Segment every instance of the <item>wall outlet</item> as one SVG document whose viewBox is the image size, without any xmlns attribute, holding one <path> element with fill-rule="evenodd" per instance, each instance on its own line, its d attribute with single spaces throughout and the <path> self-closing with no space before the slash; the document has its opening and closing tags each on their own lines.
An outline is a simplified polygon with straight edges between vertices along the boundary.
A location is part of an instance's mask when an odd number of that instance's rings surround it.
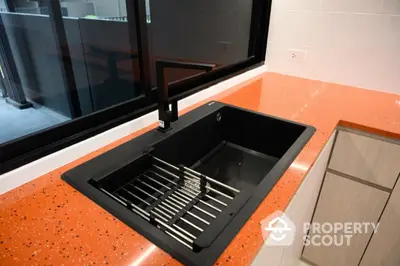
<svg viewBox="0 0 400 266">
<path fill-rule="evenodd" d="M 288 61 L 296 63 L 304 63 L 306 60 L 307 55 L 307 51 L 303 50 L 302 50 L 291 49 L 287 50 L 287 55 Z"/>
</svg>

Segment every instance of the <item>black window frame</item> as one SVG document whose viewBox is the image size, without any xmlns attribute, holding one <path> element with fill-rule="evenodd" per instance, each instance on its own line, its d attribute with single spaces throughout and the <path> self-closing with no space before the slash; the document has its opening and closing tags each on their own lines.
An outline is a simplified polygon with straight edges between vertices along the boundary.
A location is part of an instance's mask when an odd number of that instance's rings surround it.
<svg viewBox="0 0 400 266">
<path fill-rule="evenodd" d="M 84 140 L 157 109 L 155 88 L 151 86 L 151 67 L 148 30 L 146 19 L 146 11 L 145 0 L 126 0 L 127 13 L 129 28 L 136 27 L 137 37 L 131 30 L 129 38 L 131 42 L 137 38 L 141 81 L 144 89 L 144 95 L 93 113 L 47 128 L 0 145 L 0 175 Z M 170 100 L 178 100 L 200 91 L 222 81 L 264 64 L 265 59 L 269 26 L 272 0 L 253 0 L 248 56 L 245 60 L 218 68 L 210 72 L 170 83 L 169 87 L 171 92 Z M 51 25 L 59 48 L 64 74 L 66 87 L 69 91 L 71 105 L 74 105 L 74 99 L 76 95 L 76 88 L 72 71 L 68 47 L 65 36 L 65 30 L 62 24 L 62 19 L 59 1 L 47 0 L 49 5 Z M 12 5 L 12 0 L 7 0 L 8 10 L 16 10 Z"/>
</svg>

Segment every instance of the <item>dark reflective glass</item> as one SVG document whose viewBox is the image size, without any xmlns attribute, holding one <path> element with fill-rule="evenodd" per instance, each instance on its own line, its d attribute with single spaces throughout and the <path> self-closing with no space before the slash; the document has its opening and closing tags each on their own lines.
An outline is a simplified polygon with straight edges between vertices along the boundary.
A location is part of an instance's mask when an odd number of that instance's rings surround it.
<svg viewBox="0 0 400 266">
<path fill-rule="evenodd" d="M 147 12 L 152 59 L 152 83 L 155 87 L 155 73 L 154 60 L 168 60 L 195 63 L 200 63 L 213 64 L 215 69 L 245 60 L 248 56 L 252 10 L 252 0 L 206 0 L 198 1 L 176 0 L 147 0 L 150 7 Z M 177 69 L 166 70 L 167 80 L 170 82 L 175 81 L 204 72 L 204 71 Z"/>
<path fill-rule="evenodd" d="M 62 80 L 61 60 L 55 41 L 55 36 L 50 25 L 49 11 L 47 6 L 39 6 L 39 2 L 28 3 L 21 1 L 15 1 L 14 6 L 10 7 L 11 12 L 7 12 L 7 7 L 2 8 L 1 19 L 1 50 L 0 59 L 3 96 L 0 100 L 0 123 L 2 130 L 0 130 L 0 144 L 71 119 L 71 113 L 66 89 Z"/>
<path fill-rule="evenodd" d="M 137 31 L 128 27 L 125 0 L 98 0 L 94 1 L 78 0 L 66 0 L 58 3 L 60 14 L 51 16 L 51 2 L 56 0 L 36 1 L 8 0 L 0 2 L 1 18 L 0 71 L 1 69 L 0 126 L 0 144 L 4 143 L 73 119 L 140 97 L 143 93 L 141 86 L 138 53 L 133 51 L 132 46 L 136 47 L 137 39 L 129 40 L 129 30 Z"/>
<path fill-rule="evenodd" d="M 156 61 L 177 61 L 179 67 L 163 69 L 163 81 L 168 89 L 168 100 L 172 102 L 182 99 L 213 84 L 242 72 L 263 62 L 265 56 L 271 0 L 48 0 L 0 0 L 0 174 L 16 168 L 157 109 Z"/>
</svg>

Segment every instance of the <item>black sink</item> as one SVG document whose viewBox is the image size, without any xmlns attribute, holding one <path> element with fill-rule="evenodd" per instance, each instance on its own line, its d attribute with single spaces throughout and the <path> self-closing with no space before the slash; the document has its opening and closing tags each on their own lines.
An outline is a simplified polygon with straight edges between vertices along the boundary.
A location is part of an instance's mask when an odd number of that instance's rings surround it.
<svg viewBox="0 0 400 266">
<path fill-rule="evenodd" d="M 63 174 L 63 179 L 158 246 L 186 265 L 212 265 L 279 179 L 314 133 L 315 129 L 309 126 L 265 115 L 217 102 L 210 102 L 186 114 L 173 124 L 171 131 L 161 132 L 155 129 Z"/>
</svg>

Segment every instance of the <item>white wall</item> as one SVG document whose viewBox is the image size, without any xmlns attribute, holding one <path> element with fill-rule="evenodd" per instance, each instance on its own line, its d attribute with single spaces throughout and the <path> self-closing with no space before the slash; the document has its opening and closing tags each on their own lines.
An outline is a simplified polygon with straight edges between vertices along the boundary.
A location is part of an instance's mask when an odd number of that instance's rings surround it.
<svg viewBox="0 0 400 266">
<path fill-rule="evenodd" d="M 125 16 L 126 14 L 126 9 L 125 5 L 121 7 L 121 0 L 91 0 L 88 2 L 93 2 L 95 6 L 96 15 L 99 16 L 106 17 L 110 17 Z M 119 9 L 123 8 L 123 10 Z"/>
<path fill-rule="evenodd" d="M 5 0 L 0 0 L 0 8 L 6 8 Z"/>
<path fill-rule="evenodd" d="M 400 0 L 273 0 L 269 39 L 267 51 L 267 63 L 269 71 L 354 86 L 400 94 Z M 306 51 L 306 57 L 302 61 L 301 56 L 296 60 L 291 60 L 291 49 Z"/>
</svg>

